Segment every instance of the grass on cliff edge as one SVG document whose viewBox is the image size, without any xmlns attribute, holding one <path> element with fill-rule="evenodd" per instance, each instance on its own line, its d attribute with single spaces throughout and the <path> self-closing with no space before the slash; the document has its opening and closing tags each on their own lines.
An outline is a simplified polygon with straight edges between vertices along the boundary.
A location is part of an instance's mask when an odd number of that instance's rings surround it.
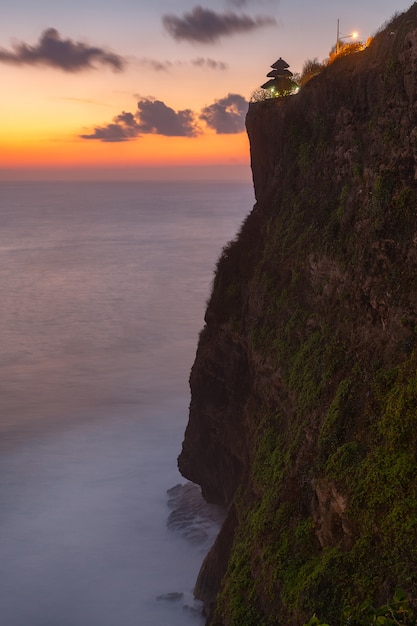
<svg viewBox="0 0 417 626">
<path fill-rule="evenodd" d="M 334 625 L 339 624 L 346 606 L 377 601 L 381 604 L 401 586 L 411 598 L 417 596 L 417 423 L 417 356 L 413 350 L 415 331 L 410 327 L 408 343 L 397 346 L 401 356 L 399 366 L 388 366 L 379 361 L 356 360 L 344 330 L 353 324 L 346 307 L 346 321 L 330 311 L 320 320 L 302 297 L 302 264 L 295 258 L 292 272 L 284 289 L 275 279 L 273 271 L 282 256 L 278 245 L 263 248 L 263 257 L 254 274 L 258 296 L 265 309 L 262 324 L 256 319 L 249 331 L 251 350 L 281 368 L 288 390 L 296 400 L 292 420 L 275 409 L 273 394 L 263 397 L 264 406 L 259 406 L 257 442 L 251 473 L 249 490 L 241 490 L 235 501 L 239 522 L 228 570 L 218 600 L 213 625 L 246 626 L 285 626 L 304 623 L 313 613 Z M 322 547 L 318 543 L 311 514 L 313 480 L 322 477 L 332 482 L 340 493 L 346 494 L 349 504 L 345 514 L 351 528 L 350 545 L 344 545 L 340 518 L 336 519 L 332 529 L 334 544 Z M 243 287 L 236 281 L 236 273 L 231 271 L 229 278 L 235 285 L 229 311 L 235 333 L 241 332 L 238 312 Z M 318 419 L 320 426 L 316 434 L 315 457 L 303 460 L 300 451 L 305 434 Z M 294 464 L 297 456 L 300 461 L 295 471 Z"/>
<path fill-rule="evenodd" d="M 263 419 L 252 474 L 252 491 L 250 495 L 242 491 L 236 499 L 239 522 L 227 575 L 216 606 L 219 620 L 212 623 L 239 626 L 274 626 L 301 623 L 313 614 L 333 625 L 342 624 L 389 624 L 388 617 L 378 613 L 376 621 L 342 620 L 346 607 L 365 602 L 369 608 L 374 601 L 393 594 L 398 586 L 404 588 L 409 597 L 417 597 L 417 465 L 415 455 L 417 428 L 417 358 L 414 353 L 405 364 L 390 372 L 378 371 L 364 410 L 369 426 L 369 437 L 362 440 L 358 434 L 341 433 L 335 406 L 330 407 L 327 416 L 329 420 L 322 445 L 327 445 L 330 437 L 335 443 L 335 450 L 325 461 L 318 459 L 316 467 L 293 480 L 294 498 L 287 491 L 292 457 L 299 435 L 294 429 L 288 439 L 282 433 L 282 424 L 280 415 L 270 415 Z M 324 475 L 348 494 L 349 504 L 346 515 L 353 530 L 352 545 L 319 546 L 315 535 L 313 522 L 306 507 L 312 496 L 310 471 L 320 472 L 319 467 Z M 349 383 L 341 385 L 343 392 L 336 401 L 345 396 Z"/>
<path fill-rule="evenodd" d="M 414 626 L 417 622 L 417 615 L 402 589 L 398 589 L 395 593 L 393 598 L 381 607 L 375 607 L 368 601 L 354 607 L 346 607 L 340 621 L 341 626 L 369 626 L 373 625 L 390 626 Z M 305 626 L 332 626 L 322 622 L 314 615 Z"/>
</svg>

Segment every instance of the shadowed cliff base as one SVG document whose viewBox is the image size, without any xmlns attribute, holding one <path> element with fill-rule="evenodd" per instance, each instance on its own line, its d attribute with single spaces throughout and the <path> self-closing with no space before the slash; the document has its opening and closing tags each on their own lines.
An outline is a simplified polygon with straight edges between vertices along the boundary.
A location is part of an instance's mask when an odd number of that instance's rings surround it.
<svg viewBox="0 0 417 626">
<path fill-rule="evenodd" d="M 296 96 L 251 104 L 247 120 L 256 203 L 235 241 L 227 245 L 220 256 L 190 381 L 192 395 L 189 421 L 179 462 L 182 474 L 200 485 L 207 500 L 230 507 L 222 529 L 200 572 L 195 594 L 206 603 L 208 624 L 242 626 L 303 625 L 314 615 L 332 625 L 343 624 L 343 608 L 368 600 L 383 605 L 401 587 L 413 608 L 417 592 L 417 181 L 417 3 L 405 13 L 397 16 L 375 36 L 369 49 L 338 59 L 310 81 Z"/>
</svg>

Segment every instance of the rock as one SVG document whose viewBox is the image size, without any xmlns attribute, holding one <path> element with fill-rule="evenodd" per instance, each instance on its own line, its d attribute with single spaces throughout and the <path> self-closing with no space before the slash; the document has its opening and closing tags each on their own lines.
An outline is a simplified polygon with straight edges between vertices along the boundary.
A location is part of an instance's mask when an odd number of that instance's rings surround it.
<svg viewBox="0 0 417 626">
<path fill-rule="evenodd" d="M 213 542 L 225 515 L 224 508 L 206 502 L 201 495 L 201 489 L 195 484 L 190 482 L 185 484 L 180 484 L 168 490 L 168 506 L 173 509 L 168 518 L 167 524 L 169 528 L 181 534 L 186 540 L 195 545 L 199 545 L 204 549 L 208 549 Z"/>
<path fill-rule="evenodd" d="M 171 592 L 165 594 L 159 595 L 157 596 L 157 600 L 159 600 L 171 602 L 177 602 L 183 599 L 184 595 L 183 593 L 179 592 Z"/>
<path fill-rule="evenodd" d="M 250 105 L 246 120 L 256 201 L 236 239 L 225 247 L 219 259 L 190 381 L 191 395 L 190 413 L 178 468 L 186 478 L 200 485 L 204 499 L 228 509 L 224 524 L 200 571 L 195 591 L 205 604 L 208 625 L 245 624 L 249 626 L 299 625 L 308 622 L 314 612 L 329 623 L 340 623 L 343 606 L 359 601 L 382 602 L 400 586 L 411 599 L 417 597 L 417 373 L 417 183 L 416 31 L 417 3 L 379 32 L 366 50 L 336 60 L 294 96 Z M 189 525 L 188 513 L 172 514 L 173 526 Z"/>
</svg>

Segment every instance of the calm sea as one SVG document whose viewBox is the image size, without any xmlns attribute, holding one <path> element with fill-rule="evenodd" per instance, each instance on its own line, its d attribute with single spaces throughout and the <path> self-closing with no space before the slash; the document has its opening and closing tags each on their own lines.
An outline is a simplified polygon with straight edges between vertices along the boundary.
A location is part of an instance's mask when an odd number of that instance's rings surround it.
<svg viewBox="0 0 417 626">
<path fill-rule="evenodd" d="M 188 380 L 216 261 L 223 245 L 234 236 L 254 202 L 251 184 L 242 183 L 0 183 L 0 564 L 0 622 L 8 626 L 181 626 L 204 623 L 191 593 L 200 564 L 218 528 L 217 512 L 202 505 L 198 491 L 183 493 L 188 487 L 170 488 L 184 483 L 175 466 L 187 420 L 189 397 Z"/>
</svg>

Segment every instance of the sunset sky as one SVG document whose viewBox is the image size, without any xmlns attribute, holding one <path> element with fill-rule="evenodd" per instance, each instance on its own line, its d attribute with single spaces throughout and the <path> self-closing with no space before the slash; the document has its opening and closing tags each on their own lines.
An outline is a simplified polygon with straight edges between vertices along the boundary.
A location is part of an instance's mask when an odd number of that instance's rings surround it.
<svg viewBox="0 0 417 626">
<path fill-rule="evenodd" d="M 405 11 L 412 2 L 388 0 L 316 0 L 200 0 L 74 0 L 67 2 L 56 0 L 3 0 L 0 27 L 0 73 L 2 89 L 0 104 L 0 180 L 13 180 L 32 178 L 151 178 L 194 177 L 249 178 L 249 148 L 244 126 L 247 104 L 254 90 L 265 81 L 271 64 L 281 56 L 288 62 L 293 72 L 301 72 L 305 59 L 325 60 L 336 38 L 337 18 L 343 35 L 358 30 L 364 41 L 396 12 Z"/>
</svg>

